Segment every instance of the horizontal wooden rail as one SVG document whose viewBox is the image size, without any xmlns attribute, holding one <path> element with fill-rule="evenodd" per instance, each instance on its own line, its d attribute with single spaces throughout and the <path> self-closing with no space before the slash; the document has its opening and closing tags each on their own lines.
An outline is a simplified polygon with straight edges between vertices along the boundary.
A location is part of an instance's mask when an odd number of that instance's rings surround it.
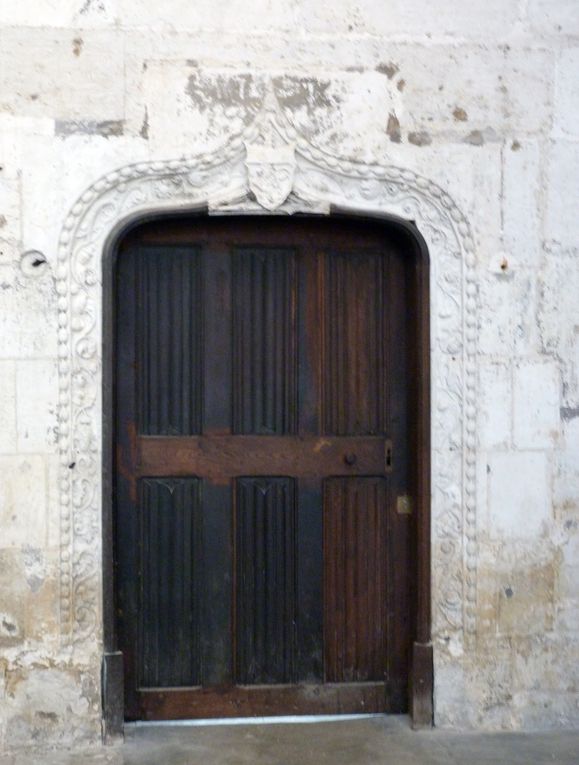
<svg viewBox="0 0 579 765">
<path fill-rule="evenodd" d="M 390 471 L 392 466 L 391 442 L 381 437 L 367 437 L 337 436 L 319 437 L 240 435 L 218 436 L 168 437 L 142 436 L 137 438 L 137 476 L 197 476 L 216 481 L 225 480 L 238 476 L 281 475 L 297 477 L 309 477 L 323 475 L 380 475 Z"/>
</svg>

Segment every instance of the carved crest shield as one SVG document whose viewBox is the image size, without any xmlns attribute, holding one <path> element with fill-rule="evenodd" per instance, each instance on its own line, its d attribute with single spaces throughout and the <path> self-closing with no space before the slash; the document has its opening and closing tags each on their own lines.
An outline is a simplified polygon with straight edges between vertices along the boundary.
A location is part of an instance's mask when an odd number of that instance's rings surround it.
<svg viewBox="0 0 579 765">
<path fill-rule="evenodd" d="M 295 168 L 295 150 L 293 145 L 287 145 L 276 147 L 257 144 L 257 145 L 246 144 L 247 157 L 246 162 L 249 186 L 260 205 L 271 211 L 282 205 L 292 190 Z"/>
</svg>

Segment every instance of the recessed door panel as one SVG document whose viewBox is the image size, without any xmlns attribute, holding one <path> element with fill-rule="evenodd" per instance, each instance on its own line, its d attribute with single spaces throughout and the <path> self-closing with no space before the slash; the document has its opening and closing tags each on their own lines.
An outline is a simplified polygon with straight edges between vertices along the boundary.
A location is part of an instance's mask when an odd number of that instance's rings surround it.
<svg viewBox="0 0 579 765">
<path fill-rule="evenodd" d="M 412 516 L 396 514 L 396 495 L 411 492 L 408 447 L 408 324 L 404 306 L 408 279 L 403 247 L 380 227 L 334 221 L 271 219 L 194 220 L 146 225 L 133 232 L 121 246 L 117 271 L 115 547 L 118 636 L 124 658 L 127 719 L 143 719 L 406 710 L 410 624 Z"/>
</svg>

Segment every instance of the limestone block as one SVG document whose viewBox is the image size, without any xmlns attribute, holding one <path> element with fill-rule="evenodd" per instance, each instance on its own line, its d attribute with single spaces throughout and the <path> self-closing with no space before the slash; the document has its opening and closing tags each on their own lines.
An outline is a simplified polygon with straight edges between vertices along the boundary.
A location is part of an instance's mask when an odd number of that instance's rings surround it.
<svg viewBox="0 0 579 765">
<path fill-rule="evenodd" d="M 6 177 L 0 175 L 0 236 L 14 241 L 20 239 L 20 190 L 18 179 Z"/>
<path fill-rule="evenodd" d="M 160 29 L 178 29 L 234 31 L 240 33 L 266 30 L 271 31 L 294 28 L 295 14 L 291 3 L 272 3 L 268 0 L 255 0 L 249 4 L 240 0 L 229 0 L 217 4 L 209 0 L 202 0 L 192 3 L 187 0 L 176 0 L 169 5 L 152 3 L 148 0 L 122 0 L 121 10 L 123 22 L 133 26 Z"/>
<path fill-rule="evenodd" d="M 99 697 L 92 675 L 84 669 L 62 661 L 37 661 L 37 666 L 32 668 L 18 664 L 7 671 L 7 683 L 12 689 L 11 715 L 6 724 L 6 742 L 9 747 L 21 746 L 23 741 L 36 741 L 37 746 L 48 739 L 62 746 L 85 744 L 92 741 L 95 745 L 100 738 Z"/>
<path fill-rule="evenodd" d="M 553 34 L 562 36 L 579 34 L 579 4 L 574 0 L 558 0 L 554 2 L 550 0 L 530 0 L 527 13 L 532 28 L 536 33 L 548 35 Z"/>
<path fill-rule="evenodd" d="M 0 110 L 23 115 L 50 116 L 62 119 L 123 119 L 124 87 L 122 37 L 116 30 L 71 30 L 29 27 L 4 30 L 0 44 Z"/>
<path fill-rule="evenodd" d="M 579 143 L 558 139 L 551 144 L 549 156 L 546 221 L 546 232 L 547 238 L 565 244 L 576 244 L 579 239 L 579 217 L 577 213 L 577 200 L 579 196 Z"/>
<path fill-rule="evenodd" d="M 12 361 L 0 361 L 0 453 L 12 453 L 16 451 L 17 440 L 16 419 L 16 364 Z"/>
<path fill-rule="evenodd" d="M 3 3 L 0 7 L 0 24 L 8 26 L 57 26 L 64 27 L 70 22 L 72 9 L 77 0 L 38 0 L 38 2 L 23 0 L 17 3 Z"/>
<path fill-rule="evenodd" d="M 139 105 L 130 102 L 135 95 L 129 97 L 129 111 L 140 126 L 140 135 L 146 134 L 153 149 L 178 154 L 182 151 L 192 153 L 208 146 L 219 146 L 228 138 L 240 132 L 253 118 L 262 104 L 268 77 L 250 70 L 200 67 L 187 62 L 150 62 L 136 91 Z M 392 128 L 399 110 L 400 93 L 385 75 L 378 71 L 334 73 L 330 75 L 274 74 L 273 83 L 281 106 L 288 118 L 300 132 L 314 143 L 328 150 L 337 150 L 353 158 L 384 158 L 391 142 Z"/>
<path fill-rule="evenodd" d="M 512 400 L 512 374 L 510 365 L 501 363 L 482 363 L 480 369 L 480 377 L 479 388 L 480 392 L 479 405 L 479 442 L 482 448 L 489 449 L 507 447 L 511 444 Z"/>
<path fill-rule="evenodd" d="M 22 170 L 22 217 L 26 249 L 33 248 L 44 252 L 51 265 L 55 265 L 56 245 L 66 215 L 85 189 L 109 171 L 120 167 L 131 161 L 135 162 L 150 158 L 144 142 L 121 136 L 107 138 L 98 134 L 88 134 L 81 131 L 56 140 L 39 137 L 29 143 L 27 157 Z M 175 156 L 168 146 L 160 156 Z"/>
<path fill-rule="evenodd" d="M 579 562 L 575 565 L 564 565 L 560 568 L 558 583 L 558 594 L 563 601 L 574 601 L 579 608 Z"/>
<path fill-rule="evenodd" d="M 50 360 L 24 360 L 17 362 L 16 383 L 18 438 L 18 451 L 22 453 L 34 452 L 38 453 L 55 452 L 57 445 L 57 419 L 58 391 L 57 362 Z"/>
<path fill-rule="evenodd" d="M 536 341 L 535 316 L 535 279 L 533 274 L 519 269 L 516 273 L 496 274 L 487 271 L 480 276 L 480 300 L 481 308 L 479 342 L 478 347 L 481 354 L 509 358 L 509 357 L 525 355 L 533 349 Z"/>
<path fill-rule="evenodd" d="M 296 5 L 296 19 L 301 27 L 313 32 L 368 33 L 388 35 L 411 33 L 415 36 L 433 37 L 454 36 L 461 38 L 488 38 L 497 39 L 509 34 L 518 19 L 517 4 L 514 0 L 491 0 L 488 6 L 475 2 L 456 3 L 451 0 L 442 0 L 434 4 L 425 3 L 420 0 L 385 0 L 380 3 L 369 0 L 354 3 L 347 0 L 335 3 L 320 3 L 315 0 L 300 0 Z"/>
<path fill-rule="evenodd" d="M 536 140 L 522 138 L 507 141 L 503 155 L 503 187 L 501 197 L 506 274 L 511 273 L 520 267 L 537 268 L 541 252 L 540 247 L 543 195 L 541 174 L 542 170 L 542 149 Z"/>
<path fill-rule="evenodd" d="M 552 55 L 546 51 L 513 46 L 503 55 L 497 57 L 497 49 L 471 45 L 436 46 L 436 56 L 431 47 L 409 44 L 388 46 L 388 56 L 383 58 L 393 73 L 392 80 L 401 90 L 403 111 L 399 116 L 403 130 L 424 131 L 429 135 L 445 132 L 444 140 L 460 141 L 474 147 L 500 142 L 505 133 L 531 133 L 547 127 L 550 119 L 552 74 L 554 66 Z"/>
<path fill-rule="evenodd" d="M 512 725 L 518 729 L 533 731 L 534 730 L 544 730 L 547 726 L 552 729 L 573 729 L 579 727 L 579 694 L 576 690 L 571 693 L 566 693 L 559 691 L 533 691 L 522 691 L 513 695 L 512 710 Z"/>
<path fill-rule="evenodd" d="M 532 538 L 547 533 L 549 521 L 551 520 L 550 465 L 547 456 L 541 452 L 497 452 L 489 455 L 487 471 L 489 484 L 488 498 L 489 502 L 488 531 L 491 538 L 500 539 L 516 539 Z"/>
<path fill-rule="evenodd" d="M 20 547 L 27 545 L 40 548 L 45 545 L 46 527 L 46 503 L 45 464 L 42 457 L 31 455 L 26 456 L 0 456 L 0 527 L 2 531 L 2 547 Z"/>
<path fill-rule="evenodd" d="M 498 628 L 500 633 L 507 635 L 541 634 L 553 627 L 554 613 L 555 568 L 552 563 L 536 563 L 531 556 L 527 566 L 502 573 L 499 577 L 499 595 Z"/>
<path fill-rule="evenodd" d="M 564 441 L 561 448 L 556 451 L 555 456 L 554 487 L 554 505 L 565 517 L 569 515 L 571 520 L 579 515 L 579 415 L 563 423 L 563 429 Z M 577 562 L 579 566 L 579 550 L 577 550 Z"/>
<path fill-rule="evenodd" d="M 24 276 L 17 265 L 0 266 L 0 285 L 2 285 L 2 299 L 0 303 L 0 358 L 26 358 L 42 356 L 47 357 L 56 356 L 57 337 L 56 324 L 56 295 L 53 281 L 48 273 L 37 278 Z"/>
<path fill-rule="evenodd" d="M 579 291 L 579 270 L 578 266 L 579 250 L 576 246 L 566 247 L 550 242 L 546 249 L 546 260 L 539 277 L 539 287 L 538 324 L 542 349 L 547 353 L 556 355 L 561 361 L 563 418 L 571 419 L 575 410 L 579 408 L 579 303 L 576 297 Z"/>
<path fill-rule="evenodd" d="M 112 22 L 116 19 L 116 10 L 119 0 L 23 0 L 19 2 L 8 2 L 0 4 L 0 23 L 9 26 L 79 27 L 101 26 Z"/>
<path fill-rule="evenodd" d="M 538 635 L 530 637 L 517 637 L 513 639 L 514 687 L 519 690 L 553 691 L 563 693 L 576 692 L 579 688 L 579 645 L 567 636 L 560 637 L 554 636 Z"/>
<path fill-rule="evenodd" d="M 552 87 L 555 65 L 554 53 L 542 47 L 529 47 L 509 46 L 510 50 L 506 53 L 505 69 L 501 89 L 505 97 L 503 104 L 506 124 L 517 133 L 535 133 L 539 131 L 546 131 L 551 127 L 552 113 Z"/>
<path fill-rule="evenodd" d="M 58 603 L 57 599 L 58 585 L 56 563 L 58 551 L 54 550 L 48 553 L 41 548 L 26 545 L 22 548 L 0 549 L 0 585 L 3 594 L 0 618 L 0 645 L 5 647 L 26 641 L 51 641 L 58 631 Z"/>
<path fill-rule="evenodd" d="M 463 663 L 454 658 L 443 656 L 441 649 L 435 649 L 434 675 L 435 679 L 434 708 L 435 712 L 434 724 L 438 727 L 461 728 L 470 728 L 476 726 L 477 710 L 470 693 L 469 678 Z M 465 699 L 469 700 L 465 704 Z"/>
<path fill-rule="evenodd" d="M 560 376 L 558 366 L 552 362 L 521 361 L 514 368 L 514 441 L 516 446 L 525 449 L 534 449 L 552 446 L 558 440 L 560 428 Z"/>
<path fill-rule="evenodd" d="M 554 122 L 553 126 L 555 134 L 579 136 L 579 126 L 577 116 L 579 112 L 579 47 L 563 49 L 557 63 L 555 86 Z"/>
<path fill-rule="evenodd" d="M 574 600 L 569 601 L 564 601 L 557 607 L 556 624 L 556 628 L 558 632 L 565 633 L 573 633 L 575 638 L 579 635 L 579 604 Z"/>
<path fill-rule="evenodd" d="M 516 1 L 489 0 L 490 8 L 475 1 L 459 4 L 451 0 L 444 0 L 433 7 L 418 0 L 387 0 L 378 4 L 373 0 L 360 0 L 355 3 L 349 0 L 328 4 L 319 3 L 315 0 L 299 0 L 294 3 L 274 3 L 258 0 L 249 4 L 236 0 L 220 3 L 212 3 L 208 0 L 193 4 L 180 0 L 168 6 L 152 3 L 147 0 L 122 0 L 122 21 L 135 26 L 161 29 L 219 30 L 224 32 L 281 31 L 299 30 L 310 33 L 394 35 L 411 32 L 415 37 L 457 36 L 461 38 L 490 38 L 494 40 L 509 34 L 518 19 L 518 9 Z"/>
</svg>

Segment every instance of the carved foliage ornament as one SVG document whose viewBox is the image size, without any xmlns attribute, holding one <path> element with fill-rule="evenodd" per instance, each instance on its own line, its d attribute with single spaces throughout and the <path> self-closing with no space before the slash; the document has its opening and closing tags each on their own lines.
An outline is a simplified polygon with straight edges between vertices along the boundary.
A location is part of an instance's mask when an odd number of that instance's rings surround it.
<svg viewBox="0 0 579 765">
<path fill-rule="evenodd" d="M 474 244 L 467 221 L 450 196 L 436 184 L 407 170 L 388 165 L 355 163 L 314 148 L 287 122 L 271 92 L 252 126 L 218 152 L 178 160 L 136 163 L 107 174 L 86 190 L 66 217 L 59 241 L 57 278 L 59 342 L 60 566 L 60 615 L 63 640 L 95 649 L 101 639 L 101 534 L 102 454 L 101 349 L 102 263 L 110 233 L 123 223 L 147 213 L 209 206 L 211 212 L 322 212 L 331 204 L 354 209 L 392 214 L 415 221 L 428 244 L 431 260 L 431 300 L 433 491 L 432 503 L 433 587 L 433 633 L 471 637 L 475 632 L 476 582 L 475 432 L 476 428 L 475 366 L 477 309 Z"/>
</svg>

